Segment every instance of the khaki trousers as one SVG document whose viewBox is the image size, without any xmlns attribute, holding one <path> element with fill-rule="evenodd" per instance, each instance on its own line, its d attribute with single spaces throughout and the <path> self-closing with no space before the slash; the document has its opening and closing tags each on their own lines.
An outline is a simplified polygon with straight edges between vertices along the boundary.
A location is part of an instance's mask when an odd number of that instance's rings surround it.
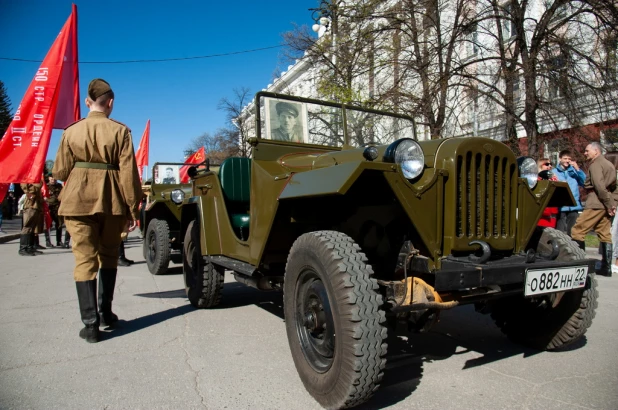
<svg viewBox="0 0 618 410">
<path fill-rule="evenodd" d="M 584 241 L 586 234 L 593 230 L 596 232 L 599 238 L 600 242 L 612 243 L 611 230 L 611 226 L 612 222 L 610 217 L 605 209 L 584 209 L 577 219 L 576 223 L 571 230 L 571 236 L 573 240 Z"/>
<path fill-rule="evenodd" d="M 21 235 L 26 235 L 34 233 L 37 227 L 42 219 L 42 212 L 36 209 L 29 208 L 23 210 L 23 226 L 21 231 Z"/>
<path fill-rule="evenodd" d="M 67 231 L 69 232 L 73 241 L 72 248 L 75 260 L 74 278 L 76 282 L 87 281 L 96 279 L 99 268 L 106 269 L 116 269 L 119 256 L 120 235 L 124 230 L 128 217 L 119 215 L 107 215 L 98 213 L 94 215 L 82 216 L 64 216 Z"/>
</svg>

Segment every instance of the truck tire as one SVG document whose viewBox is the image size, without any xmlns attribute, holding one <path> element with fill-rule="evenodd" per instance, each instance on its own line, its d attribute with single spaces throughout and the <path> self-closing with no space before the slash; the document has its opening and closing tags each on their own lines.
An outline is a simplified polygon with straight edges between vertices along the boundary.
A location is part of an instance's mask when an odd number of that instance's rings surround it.
<svg viewBox="0 0 618 410">
<path fill-rule="evenodd" d="M 301 235 L 292 246 L 287 261 L 284 284 L 284 308 L 287 336 L 295 366 L 307 391 L 325 408 L 334 409 L 353 407 L 368 400 L 377 389 L 382 378 L 385 362 L 387 330 L 385 326 L 385 312 L 380 309 L 383 302 L 378 290 L 378 282 L 372 277 L 373 271 L 360 247 L 347 235 L 333 231 L 318 231 Z"/>
<path fill-rule="evenodd" d="M 558 293 L 550 294 L 537 298 L 511 297 L 499 300 L 494 305 L 492 311 L 492 317 L 508 338 L 515 342 L 542 350 L 554 350 L 565 347 L 581 338 L 590 326 L 595 315 L 598 295 L 596 278 L 594 272 L 589 271 L 585 287 L 578 290 L 565 292 L 556 306 L 552 307 Z M 563 232 L 550 228 L 546 228 L 536 234 L 538 238 L 537 251 L 549 254 L 551 250 L 547 242 L 553 239 L 559 246 L 560 252 L 556 260 L 565 261 L 586 259 L 586 255 L 570 237 Z"/>
<path fill-rule="evenodd" d="M 166 221 L 157 219 L 156 218 L 151 220 L 148 226 L 144 242 L 145 259 L 149 270 L 153 275 L 157 275 L 164 274 L 167 270 L 169 265 L 170 257 L 169 227 Z"/>
<path fill-rule="evenodd" d="M 185 283 L 186 294 L 191 304 L 197 308 L 209 308 L 217 306 L 220 303 L 224 280 L 224 269 L 214 265 L 208 261 L 208 257 L 204 258 L 201 254 L 199 227 L 195 219 L 189 223 L 184 239 L 183 266 L 183 272 Z"/>
</svg>

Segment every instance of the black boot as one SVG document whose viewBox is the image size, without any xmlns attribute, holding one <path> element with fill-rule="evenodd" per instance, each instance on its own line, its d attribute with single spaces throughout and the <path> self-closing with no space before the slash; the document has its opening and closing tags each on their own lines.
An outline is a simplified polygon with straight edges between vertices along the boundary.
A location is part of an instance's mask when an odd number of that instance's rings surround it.
<svg viewBox="0 0 618 410">
<path fill-rule="evenodd" d="M 574 240 L 574 242 L 576 242 L 580 248 L 580 249 L 585 250 L 585 241 L 579 240 Z"/>
<path fill-rule="evenodd" d="M 22 256 L 35 256 L 35 254 L 31 252 L 30 253 L 29 243 L 29 239 L 30 235 L 28 234 L 21 234 L 20 239 L 20 247 L 18 253 L 18 254 Z"/>
<path fill-rule="evenodd" d="M 597 270 L 597 274 L 609 277 L 613 276 L 612 275 L 611 265 L 613 254 L 613 247 L 612 243 L 601 242 L 602 258 L 601 265 L 599 270 Z"/>
<path fill-rule="evenodd" d="M 95 343 L 99 341 L 99 317 L 97 311 L 97 282 L 95 278 L 94 280 L 76 282 L 76 286 L 81 317 L 82 321 L 85 326 L 79 333 L 80 337 L 90 343 Z"/>
<path fill-rule="evenodd" d="M 34 244 L 36 249 L 40 249 L 45 250 L 46 248 L 41 245 L 40 246 L 39 238 L 39 234 L 34 234 Z"/>
<path fill-rule="evenodd" d="M 114 324 L 118 321 L 118 317 L 112 311 L 112 303 L 117 273 L 117 269 L 107 269 L 101 268 L 99 272 L 99 280 L 98 299 L 99 307 L 100 325 L 104 327 L 114 327 Z"/>
<path fill-rule="evenodd" d="M 59 247 L 63 247 L 62 238 L 62 226 L 60 226 L 56 225 L 56 246 Z"/>
<path fill-rule="evenodd" d="M 28 246 L 29 252 L 34 254 L 36 255 L 40 255 L 44 253 L 38 250 L 37 249 L 36 243 L 38 238 L 38 234 L 31 233 L 29 236 L 29 241 Z"/>
<path fill-rule="evenodd" d="M 70 235 L 68 231 L 65 232 L 65 237 L 64 248 L 69 249 L 70 247 Z"/>
<path fill-rule="evenodd" d="M 125 257 L 125 252 L 124 241 L 121 241 L 119 249 L 119 256 L 118 265 L 121 266 L 129 266 L 135 262 L 131 260 L 130 260 Z"/>
<path fill-rule="evenodd" d="M 47 230 L 45 231 L 46 247 L 51 248 L 53 247 L 53 243 L 52 245 L 50 238 L 50 234 L 49 230 Z"/>
</svg>

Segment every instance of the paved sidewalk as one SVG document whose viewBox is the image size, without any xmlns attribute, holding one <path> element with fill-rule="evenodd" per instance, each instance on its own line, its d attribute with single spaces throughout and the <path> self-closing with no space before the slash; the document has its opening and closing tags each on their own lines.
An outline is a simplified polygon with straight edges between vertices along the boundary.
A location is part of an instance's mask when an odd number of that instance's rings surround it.
<svg viewBox="0 0 618 410">
<path fill-rule="evenodd" d="M 0 233 L 0 243 L 5 243 L 12 240 L 19 238 L 20 232 L 22 228 L 22 216 L 13 216 L 12 219 L 3 218 L 2 229 L 3 233 Z"/>
</svg>

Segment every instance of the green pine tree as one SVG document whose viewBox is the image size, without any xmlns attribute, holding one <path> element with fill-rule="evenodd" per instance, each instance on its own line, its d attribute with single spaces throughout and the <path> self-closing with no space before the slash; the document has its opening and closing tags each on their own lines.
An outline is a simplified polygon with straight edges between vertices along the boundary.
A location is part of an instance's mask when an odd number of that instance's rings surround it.
<svg viewBox="0 0 618 410">
<path fill-rule="evenodd" d="M 3 83 L 4 82 L 0 81 L 0 139 L 3 137 L 6 130 L 10 124 L 12 120 L 11 107 L 11 103 Z"/>
</svg>

